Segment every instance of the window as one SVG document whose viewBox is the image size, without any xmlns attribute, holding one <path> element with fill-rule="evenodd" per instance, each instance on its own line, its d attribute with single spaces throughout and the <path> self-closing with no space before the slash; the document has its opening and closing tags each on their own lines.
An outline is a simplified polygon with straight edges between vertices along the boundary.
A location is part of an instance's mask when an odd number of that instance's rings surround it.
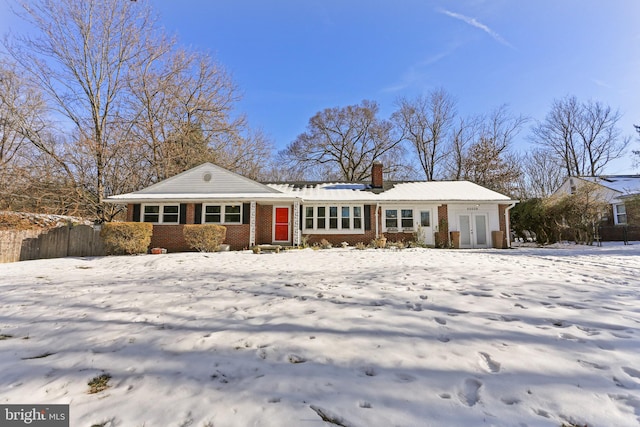
<svg viewBox="0 0 640 427">
<path fill-rule="evenodd" d="M 413 209 L 403 208 L 405 209 L 384 209 L 384 228 L 391 231 L 395 232 L 399 230 L 403 231 L 414 230 L 414 213 Z M 427 221 L 428 223 L 428 216 Z"/>
<path fill-rule="evenodd" d="M 329 207 L 329 228 L 332 229 L 337 229 L 338 227 L 338 209 L 336 206 L 333 206 Z"/>
<path fill-rule="evenodd" d="M 241 223 L 241 205 L 225 205 L 225 214 L 224 223 Z"/>
<path fill-rule="evenodd" d="M 240 224 L 242 221 L 242 205 L 205 205 L 203 208 L 204 212 L 203 219 L 203 223 L 230 224 Z"/>
<path fill-rule="evenodd" d="M 350 207 L 346 206 L 343 206 L 341 210 L 342 211 L 341 218 L 341 227 L 342 229 L 346 229 L 350 228 Z"/>
<path fill-rule="evenodd" d="M 385 211 L 385 224 L 386 228 L 397 228 L 398 226 L 398 221 L 397 210 L 389 210 L 389 209 Z"/>
<path fill-rule="evenodd" d="M 421 217 L 420 221 L 420 225 L 423 227 L 430 227 L 430 212 L 428 211 L 421 211 L 420 215 Z"/>
<path fill-rule="evenodd" d="M 173 205 L 144 205 L 143 212 L 142 222 L 155 223 L 162 223 L 175 224 L 179 223 L 179 213 L 180 209 L 178 204 Z"/>
<path fill-rule="evenodd" d="M 317 221 L 316 228 L 319 229 L 326 229 L 326 208 L 324 207 L 319 207 L 321 206 L 317 207 Z"/>
<path fill-rule="evenodd" d="M 305 208 L 305 228 L 311 229 L 314 228 L 314 208 L 311 206 L 309 206 Z"/>
<path fill-rule="evenodd" d="M 362 229 L 362 209 L 360 206 L 356 206 L 354 207 L 353 208 L 353 228 L 356 229 Z"/>
<path fill-rule="evenodd" d="M 363 230 L 363 206 L 359 206 L 340 205 L 338 206 L 305 206 L 303 210 L 304 218 L 302 218 L 303 229 L 306 231 L 320 234 L 362 232 Z"/>
<path fill-rule="evenodd" d="M 627 222 L 626 208 L 624 204 L 616 204 L 618 205 L 614 205 L 614 209 L 615 223 L 618 224 L 626 224 Z"/>
<path fill-rule="evenodd" d="M 409 209 L 402 209 L 401 212 L 401 221 L 402 227 L 403 229 L 408 228 L 409 228 L 413 229 L 413 210 Z"/>
<path fill-rule="evenodd" d="M 159 205 L 145 205 L 144 208 L 143 222 L 156 223 L 160 222 L 159 221 L 159 217 L 160 207 Z"/>
</svg>

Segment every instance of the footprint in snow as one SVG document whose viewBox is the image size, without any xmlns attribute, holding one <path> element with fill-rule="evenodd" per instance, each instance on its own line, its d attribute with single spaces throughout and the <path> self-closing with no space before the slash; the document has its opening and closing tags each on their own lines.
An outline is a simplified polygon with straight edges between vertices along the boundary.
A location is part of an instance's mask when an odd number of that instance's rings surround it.
<svg viewBox="0 0 640 427">
<path fill-rule="evenodd" d="M 412 382 L 416 380 L 416 377 L 413 376 L 408 374 L 400 373 L 396 373 L 395 375 L 399 382 Z"/>
<path fill-rule="evenodd" d="M 493 360 L 489 354 L 483 352 L 479 352 L 481 366 L 488 372 L 493 373 L 499 373 L 501 366 L 501 364 Z"/>
<path fill-rule="evenodd" d="M 640 379 L 640 371 L 630 367 L 623 367 L 622 369 L 625 373 L 631 377 L 638 379 Z"/>
<path fill-rule="evenodd" d="M 513 397 L 504 397 L 500 399 L 504 404 L 512 406 L 511 405 L 519 404 L 521 401 L 520 399 Z"/>
<path fill-rule="evenodd" d="M 441 318 L 439 317 L 435 317 L 434 319 L 436 323 L 440 324 L 441 325 L 446 325 L 447 323 L 446 319 Z"/>
<path fill-rule="evenodd" d="M 581 365 L 585 367 L 601 370 L 605 370 L 609 369 L 609 367 L 604 365 L 602 365 L 595 363 L 582 360 L 579 359 L 578 362 Z"/>
<path fill-rule="evenodd" d="M 458 393 L 458 396 L 461 402 L 467 406 L 471 407 L 480 401 L 479 395 L 479 391 L 482 386 L 481 382 L 475 379 L 466 379 L 463 384 L 462 387 Z"/>
</svg>

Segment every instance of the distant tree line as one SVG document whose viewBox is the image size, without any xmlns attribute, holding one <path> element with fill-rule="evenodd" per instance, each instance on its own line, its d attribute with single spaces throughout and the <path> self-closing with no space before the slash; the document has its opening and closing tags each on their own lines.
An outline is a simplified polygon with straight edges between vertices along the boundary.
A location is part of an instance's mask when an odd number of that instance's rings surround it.
<svg viewBox="0 0 640 427">
<path fill-rule="evenodd" d="M 534 122 L 502 105 L 488 113 L 470 117 L 458 115 L 456 99 L 442 87 L 413 98 L 399 98 L 390 117 L 382 119 L 377 102 L 365 99 L 360 104 L 323 109 L 310 118 L 305 132 L 278 152 L 264 132 L 251 128 L 246 117 L 236 111 L 240 92 L 225 69 L 207 54 L 185 48 L 161 30 L 148 3 L 113 0 L 36 0 L 24 4 L 19 15 L 30 24 L 30 33 L 6 38 L 0 61 L 0 208 L 84 215 L 108 222 L 120 213 L 121 207 L 100 203 L 105 196 L 134 191 L 209 160 L 253 179 L 277 180 L 328 179 L 355 181 L 369 180 L 372 161 L 381 159 L 388 179 L 468 180 L 519 199 L 547 198 L 567 175 L 597 175 L 613 160 L 621 157 L 630 140 L 619 127 L 621 113 L 598 101 L 580 101 L 571 95 L 554 101 L 543 120 Z M 514 149 L 514 141 L 530 123 L 529 139 L 535 148 L 523 155 Z"/>
</svg>

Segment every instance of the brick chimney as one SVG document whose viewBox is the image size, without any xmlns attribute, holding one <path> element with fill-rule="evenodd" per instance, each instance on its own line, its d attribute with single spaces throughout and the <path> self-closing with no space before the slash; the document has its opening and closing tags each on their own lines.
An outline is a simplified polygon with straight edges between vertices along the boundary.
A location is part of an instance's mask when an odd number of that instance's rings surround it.
<svg viewBox="0 0 640 427">
<path fill-rule="evenodd" d="M 374 161 L 372 167 L 372 172 L 371 176 L 372 181 L 371 183 L 373 188 L 383 188 L 383 164 L 379 161 Z"/>
</svg>

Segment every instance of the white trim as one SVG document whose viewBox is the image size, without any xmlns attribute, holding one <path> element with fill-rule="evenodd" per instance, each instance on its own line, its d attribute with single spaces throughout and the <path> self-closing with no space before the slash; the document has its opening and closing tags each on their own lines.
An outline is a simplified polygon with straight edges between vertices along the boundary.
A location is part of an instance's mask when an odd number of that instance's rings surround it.
<svg viewBox="0 0 640 427">
<path fill-rule="evenodd" d="M 628 224 L 627 219 L 626 207 L 624 203 L 616 203 L 618 204 L 613 204 L 613 210 L 614 224 L 617 225 L 626 225 Z M 619 216 L 620 216 L 624 215 L 625 219 L 624 223 L 619 221 Z M 620 213 L 619 214 L 618 209 L 621 205 L 624 209 L 624 213 Z"/>
<path fill-rule="evenodd" d="M 303 226 L 302 232 L 305 234 L 335 235 L 336 234 L 365 234 L 365 212 L 364 205 L 360 204 L 338 203 L 315 203 L 313 204 L 307 204 L 303 205 L 303 215 L 301 219 Z M 325 228 L 318 228 L 318 208 L 325 208 Z M 349 208 L 349 217 L 348 215 L 349 224 L 349 228 L 343 228 L 342 223 L 343 218 L 342 214 L 343 208 Z M 337 210 L 335 219 L 337 220 L 336 228 L 330 228 L 330 209 L 335 207 Z M 354 228 L 354 223 L 355 219 L 354 212 L 355 207 L 360 209 L 360 228 Z M 307 227 L 307 208 L 313 209 L 313 214 L 312 218 L 313 224 L 312 228 Z"/>
<path fill-rule="evenodd" d="M 242 225 L 243 221 L 243 203 L 233 202 L 223 203 L 217 203 L 202 203 L 201 220 L 201 224 L 209 224 L 232 225 Z M 220 222 L 206 222 L 206 207 L 215 207 L 220 207 Z M 233 213 L 228 215 L 239 215 L 239 222 L 234 222 L 226 221 L 226 206 L 239 206 L 241 211 L 237 214 Z"/>
<path fill-rule="evenodd" d="M 151 224 L 164 225 L 180 225 L 180 203 L 147 203 L 145 204 L 141 204 L 140 211 L 140 215 L 139 222 L 146 222 Z M 177 206 L 178 208 L 177 216 L 177 220 L 169 222 L 164 221 L 165 212 L 164 214 L 164 208 L 169 206 Z M 145 208 L 148 206 L 158 206 L 158 221 L 145 221 Z M 151 213 L 148 215 L 155 215 L 157 214 Z M 173 213 L 168 215 L 174 215 Z"/>
<path fill-rule="evenodd" d="M 416 211 L 421 209 L 413 206 L 403 206 L 399 205 L 395 206 L 386 206 L 382 205 L 382 228 L 383 232 L 392 233 L 413 233 L 417 230 L 416 221 Z M 396 211 L 397 215 L 396 219 L 397 221 L 397 227 L 387 227 L 387 211 Z M 402 217 L 402 211 L 412 211 L 411 221 L 412 225 L 411 227 L 402 227 L 402 219 L 410 219 L 407 217 Z"/>
<path fill-rule="evenodd" d="M 256 201 L 251 201 L 250 204 L 250 228 L 249 245 L 250 247 L 255 245 L 256 241 L 256 205 L 257 207 Z"/>
<path fill-rule="evenodd" d="M 293 211 L 293 245 L 299 246 L 301 242 L 301 238 L 300 221 L 301 221 L 300 214 L 300 207 L 301 205 L 299 200 L 294 200 Z"/>
</svg>

